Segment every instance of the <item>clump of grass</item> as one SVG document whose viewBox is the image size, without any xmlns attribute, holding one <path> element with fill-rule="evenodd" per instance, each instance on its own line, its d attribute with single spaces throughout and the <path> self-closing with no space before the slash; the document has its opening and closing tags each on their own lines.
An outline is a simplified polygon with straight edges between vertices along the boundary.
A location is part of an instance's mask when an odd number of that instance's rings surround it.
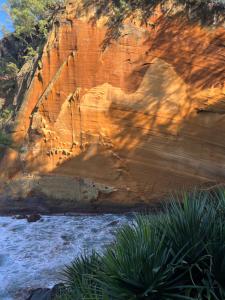
<svg viewBox="0 0 225 300">
<path fill-rule="evenodd" d="M 133 300 L 137 299 L 156 300 L 194 299 L 201 300 L 225 300 L 225 191 L 221 189 L 214 194 L 206 192 L 197 192 L 183 195 L 181 199 L 173 199 L 172 203 L 160 214 L 155 216 L 149 215 L 138 215 L 132 224 L 127 225 L 120 229 L 113 244 L 107 248 L 103 255 L 93 253 L 90 257 L 86 256 L 76 259 L 65 271 L 67 292 L 60 296 L 59 300 L 79 300 L 83 299 L 104 300 Z"/>
</svg>

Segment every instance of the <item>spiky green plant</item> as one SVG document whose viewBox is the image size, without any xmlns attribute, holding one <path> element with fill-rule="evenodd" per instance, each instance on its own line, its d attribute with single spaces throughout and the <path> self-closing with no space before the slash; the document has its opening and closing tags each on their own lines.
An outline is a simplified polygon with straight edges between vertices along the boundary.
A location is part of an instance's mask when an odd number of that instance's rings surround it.
<svg viewBox="0 0 225 300">
<path fill-rule="evenodd" d="M 225 300 L 225 224 L 224 220 L 225 204 L 225 194 L 222 189 L 216 193 L 196 192 L 188 194 L 184 193 L 181 199 L 174 199 L 162 214 L 154 215 L 140 215 L 136 217 L 133 223 L 127 225 L 120 229 L 113 244 L 107 248 L 102 256 L 95 254 L 89 257 L 82 257 L 76 260 L 71 266 L 66 269 L 66 275 L 68 287 L 68 293 L 59 300 L 79 300 L 83 299 L 96 300 L 160 300 L 190 299 L 201 300 Z"/>
<path fill-rule="evenodd" d="M 103 258 L 103 271 L 99 274 L 100 282 L 109 295 L 114 299 L 150 299 L 154 300 L 159 299 L 165 300 L 174 299 L 183 299 L 193 299 L 185 295 L 185 289 L 190 287 L 184 285 L 180 279 L 184 276 L 187 271 L 184 267 L 186 263 L 183 259 L 186 253 L 182 251 L 174 252 L 170 244 L 166 242 L 166 232 L 161 232 L 149 226 L 148 220 L 139 216 L 133 226 L 127 226 L 120 231 L 118 235 L 115 243 L 112 247 L 108 248 Z"/>
<path fill-rule="evenodd" d="M 107 300 L 103 290 L 99 284 L 96 279 L 97 275 L 101 268 L 101 257 L 97 253 L 93 252 L 91 256 L 84 255 L 78 258 L 76 258 L 74 262 L 69 266 L 67 266 L 64 272 L 64 275 L 66 279 L 65 282 L 67 286 L 67 294 L 60 298 L 61 299 L 74 300 L 72 299 L 81 300 L 85 299 L 102 300 Z"/>
<path fill-rule="evenodd" d="M 180 201 L 173 201 L 167 210 L 164 216 L 161 226 L 162 228 L 166 228 L 167 233 L 166 233 L 168 241 L 171 242 L 174 251 L 177 252 L 182 248 L 189 249 L 187 260 L 193 263 L 206 253 L 205 249 L 208 242 L 210 242 L 214 237 L 214 232 L 216 229 L 216 225 L 215 221 L 217 214 L 215 207 L 210 203 L 210 198 L 208 193 L 199 192 L 195 192 L 191 194 L 183 194 L 182 202 Z"/>
</svg>

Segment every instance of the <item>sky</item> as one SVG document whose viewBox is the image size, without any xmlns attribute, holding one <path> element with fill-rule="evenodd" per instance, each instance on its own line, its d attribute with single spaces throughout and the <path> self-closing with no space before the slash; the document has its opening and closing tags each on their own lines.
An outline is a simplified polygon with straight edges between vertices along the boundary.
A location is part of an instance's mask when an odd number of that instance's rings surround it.
<svg viewBox="0 0 225 300">
<path fill-rule="evenodd" d="M 4 11 L 2 7 L 6 2 L 6 0 L 0 0 L 0 39 L 2 36 L 1 28 L 3 25 L 10 31 L 12 31 L 12 25 L 9 18 L 5 12 Z"/>
</svg>

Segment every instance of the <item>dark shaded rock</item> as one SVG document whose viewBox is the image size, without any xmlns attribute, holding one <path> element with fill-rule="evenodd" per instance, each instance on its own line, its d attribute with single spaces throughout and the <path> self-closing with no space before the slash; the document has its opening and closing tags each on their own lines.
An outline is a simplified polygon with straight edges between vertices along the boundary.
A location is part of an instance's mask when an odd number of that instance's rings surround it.
<svg viewBox="0 0 225 300">
<path fill-rule="evenodd" d="M 14 218 L 18 220 L 25 219 L 27 219 L 27 215 L 21 214 L 20 215 L 16 215 Z"/>
<path fill-rule="evenodd" d="M 5 254 L 0 254 L 0 267 L 4 265 L 5 262 L 7 257 L 6 256 Z"/>
<path fill-rule="evenodd" d="M 73 237 L 69 235 L 62 235 L 61 237 L 64 241 L 63 245 L 69 245 L 73 239 Z"/>
<path fill-rule="evenodd" d="M 65 241 L 69 241 L 73 240 L 73 236 L 64 234 L 65 235 L 61 235 L 61 238 Z"/>
<path fill-rule="evenodd" d="M 110 222 L 107 226 L 109 227 L 118 225 L 119 223 L 119 221 L 115 221 L 117 220 Z"/>
<path fill-rule="evenodd" d="M 33 214 L 28 216 L 27 217 L 27 221 L 30 222 L 36 222 L 40 220 L 41 218 L 42 217 L 38 214 Z"/>
<path fill-rule="evenodd" d="M 96 228 L 92 228 L 91 231 L 91 232 L 96 233 L 100 232 L 98 231 L 100 230 Z"/>
<path fill-rule="evenodd" d="M 62 283 L 58 283 L 60 284 L 57 284 L 52 288 L 51 293 L 52 300 L 57 296 L 64 292 L 66 289 L 65 285 Z"/>
<path fill-rule="evenodd" d="M 60 284 L 56 284 L 52 289 L 45 288 L 43 289 L 41 288 L 33 290 L 30 295 L 26 300 L 54 300 L 56 296 L 60 295 L 60 293 L 61 293 L 66 289 L 64 284 L 62 283 L 58 283 Z"/>
<path fill-rule="evenodd" d="M 26 299 L 29 300 L 49 300 L 53 299 L 51 297 L 51 289 L 42 289 L 40 288 L 32 291 L 30 296 Z"/>
</svg>

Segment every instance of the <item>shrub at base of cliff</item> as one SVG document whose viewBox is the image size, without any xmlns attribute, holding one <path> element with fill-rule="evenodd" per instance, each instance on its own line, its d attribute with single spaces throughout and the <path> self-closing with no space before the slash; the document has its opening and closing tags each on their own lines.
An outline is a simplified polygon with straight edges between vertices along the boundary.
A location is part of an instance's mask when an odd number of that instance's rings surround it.
<svg viewBox="0 0 225 300">
<path fill-rule="evenodd" d="M 6 132 L 5 128 L 6 130 L 7 125 L 9 125 L 13 115 L 13 110 L 9 108 L 5 108 L 0 111 L 0 146 L 6 147 L 10 147 L 12 145 L 12 141 L 10 135 Z"/>
<path fill-rule="evenodd" d="M 155 216 L 138 216 L 133 223 L 122 228 L 118 233 L 114 244 L 107 248 L 103 255 L 93 254 L 89 257 L 83 257 L 76 259 L 72 265 L 67 267 L 65 271 L 67 289 L 67 293 L 59 296 L 57 300 L 79 300 L 83 299 L 108 300 L 149 299 L 153 300 L 192 299 L 220 300 L 225 299 L 225 192 L 220 191 L 213 196 L 208 193 L 195 193 L 183 196 L 182 202 L 175 201 L 167 208 L 165 212 Z"/>
<path fill-rule="evenodd" d="M 0 131 L 0 145 L 8 147 L 11 146 L 12 142 L 9 136 L 6 134 Z"/>
</svg>

